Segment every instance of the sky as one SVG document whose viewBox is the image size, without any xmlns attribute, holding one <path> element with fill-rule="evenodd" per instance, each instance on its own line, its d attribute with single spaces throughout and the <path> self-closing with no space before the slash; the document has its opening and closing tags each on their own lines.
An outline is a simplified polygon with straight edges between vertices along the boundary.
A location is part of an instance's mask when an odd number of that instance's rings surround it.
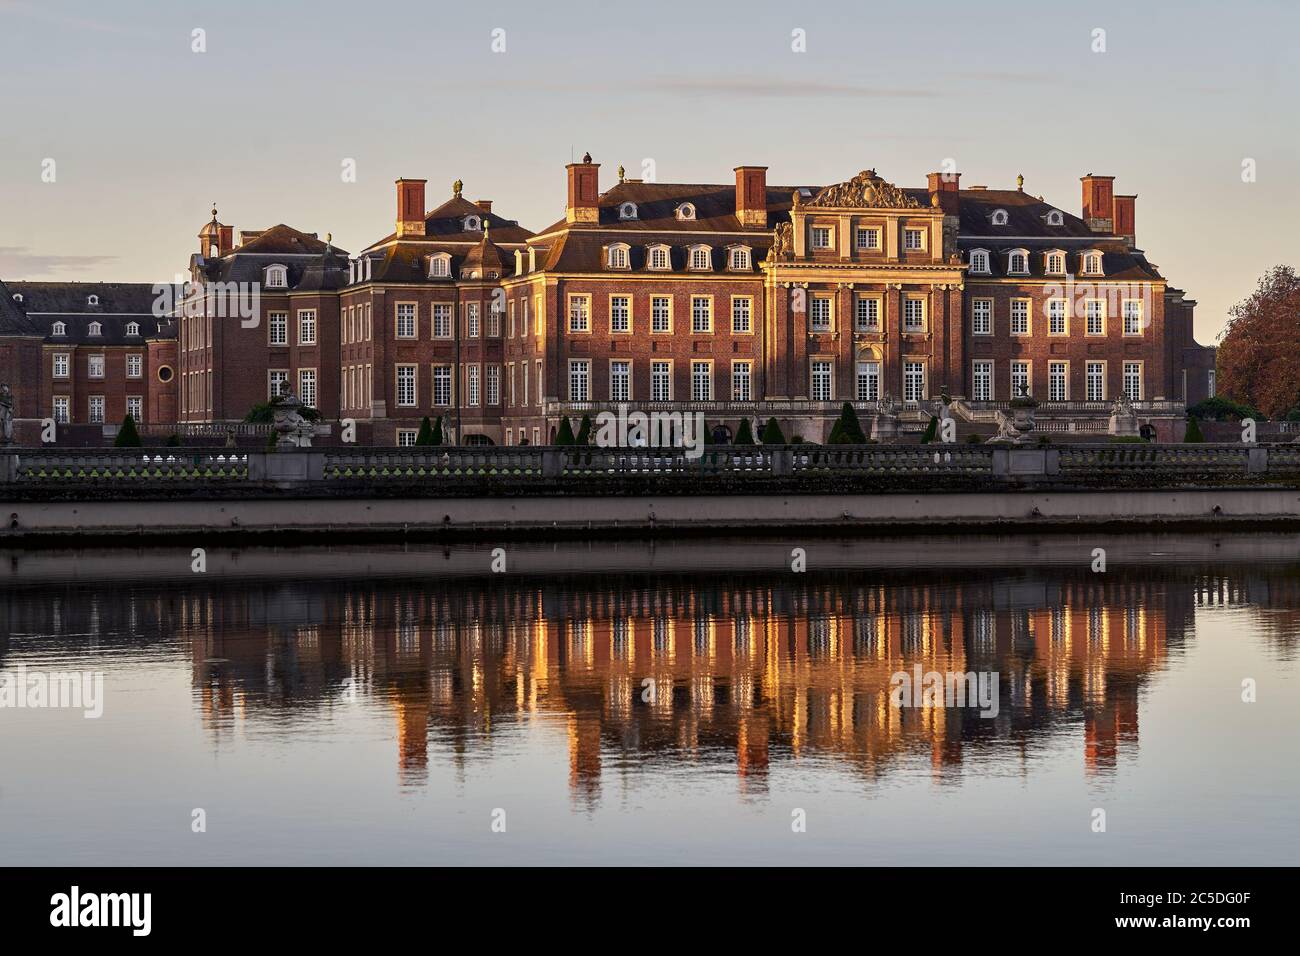
<svg viewBox="0 0 1300 956">
<path fill-rule="evenodd" d="M 877 4 L 867 0 L 584 2 L 316 2 L 229 0 L 217 5 L 178 0 L 0 0 L 0 278 L 163 282 L 184 269 L 212 205 L 238 230 L 288 223 L 353 252 L 393 231 L 396 177 L 427 178 L 429 209 L 449 197 L 458 177 L 469 199 L 494 199 L 494 211 L 537 231 L 564 215 L 564 165 L 589 150 L 607 188 L 620 162 L 635 177 L 651 159 L 658 182 L 731 182 L 736 164 L 768 165 L 770 183 L 819 185 L 842 181 L 869 167 L 901 186 L 917 186 L 952 159 L 966 184 L 1012 189 L 1020 173 L 1028 191 L 1078 215 L 1082 174 L 1115 175 L 1117 193 L 1136 193 L 1137 243 L 1173 284 L 1198 301 L 1196 334 L 1212 344 L 1233 305 L 1275 264 L 1300 265 L 1300 122 L 1297 118 L 1300 64 L 1291 47 L 1300 28 L 1300 2 L 972 3 Z"/>
</svg>

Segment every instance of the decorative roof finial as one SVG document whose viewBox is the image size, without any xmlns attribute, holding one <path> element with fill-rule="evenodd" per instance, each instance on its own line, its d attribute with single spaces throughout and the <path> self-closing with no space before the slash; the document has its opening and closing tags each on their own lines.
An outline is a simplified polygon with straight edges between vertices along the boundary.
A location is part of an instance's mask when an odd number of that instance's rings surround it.
<svg viewBox="0 0 1300 956">
<path fill-rule="evenodd" d="M 218 218 L 218 212 L 215 201 L 212 205 L 211 216 L 212 214 L 212 221 L 216 222 Z"/>
<path fill-rule="evenodd" d="M 624 180 L 625 176 L 625 171 L 624 167 L 620 164 L 617 169 L 618 180 L 621 184 Z"/>
<path fill-rule="evenodd" d="M 328 232 L 327 231 L 326 238 L 327 247 L 332 244 L 332 233 Z"/>
<path fill-rule="evenodd" d="M 593 161 L 591 155 L 589 152 L 585 152 L 583 158 L 583 164 L 589 164 Z"/>
<path fill-rule="evenodd" d="M 1024 176 L 1021 174 L 1017 176 L 1017 188 L 1019 191 L 1023 191 L 1024 181 Z"/>
<path fill-rule="evenodd" d="M 455 198 L 459 198 L 462 192 L 463 184 L 462 180 L 458 179 L 453 182 L 453 193 Z"/>
</svg>

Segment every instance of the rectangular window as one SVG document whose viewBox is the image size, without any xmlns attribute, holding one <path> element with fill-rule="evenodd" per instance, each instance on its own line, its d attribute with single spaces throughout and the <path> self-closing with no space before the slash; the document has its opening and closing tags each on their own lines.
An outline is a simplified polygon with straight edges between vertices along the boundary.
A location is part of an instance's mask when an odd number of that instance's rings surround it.
<svg viewBox="0 0 1300 956">
<path fill-rule="evenodd" d="M 143 356 L 136 354 L 128 354 L 126 364 L 128 378 L 138 378 L 142 377 L 143 371 Z"/>
<path fill-rule="evenodd" d="M 973 399 L 977 401 L 993 401 L 993 360 L 975 360 L 973 363 L 972 394 Z"/>
<path fill-rule="evenodd" d="M 472 407 L 477 407 L 480 403 L 480 366 L 477 364 L 471 364 L 466 367 L 467 379 L 467 404 Z"/>
<path fill-rule="evenodd" d="M 832 240 L 832 232 L 830 228 L 826 227 L 814 227 L 811 231 L 811 244 L 813 249 L 827 249 L 831 248 Z"/>
<path fill-rule="evenodd" d="M 397 447 L 414 447 L 418 436 L 418 430 L 414 429 L 399 429 L 397 432 Z"/>
<path fill-rule="evenodd" d="M 536 337 L 543 336 L 545 323 L 544 318 L 543 300 L 541 296 L 536 296 L 534 300 L 535 330 Z"/>
<path fill-rule="evenodd" d="M 433 304 L 432 309 L 432 334 L 434 338 L 452 338 L 452 306 L 448 304 Z"/>
<path fill-rule="evenodd" d="M 613 296 L 610 300 L 610 328 L 612 333 L 631 333 L 631 300 L 629 296 Z"/>
<path fill-rule="evenodd" d="M 1030 363 L 1026 361 L 1015 360 L 1010 363 L 1010 372 L 1012 396 L 1027 395 L 1030 391 Z"/>
<path fill-rule="evenodd" d="M 93 424 L 102 424 L 105 419 L 105 400 L 103 396 L 90 396 L 88 408 L 88 421 Z"/>
<path fill-rule="evenodd" d="M 486 377 L 487 405 L 492 406 L 497 406 L 501 404 L 501 365 L 486 365 Z"/>
<path fill-rule="evenodd" d="M 104 378 L 105 372 L 105 357 L 102 355 L 88 355 L 88 377 L 94 379 L 100 379 Z"/>
<path fill-rule="evenodd" d="M 733 297 L 731 301 L 732 307 L 732 334 L 749 334 L 752 330 L 752 299 L 747 297 Z"/>
<path fill-rule="evenodd" d="M 974 299 L 972 303 L 972 333 L 979 335 L 991 335 L 993 331 L 993 321 L 992 317 L 993 303 L 991 299 Z"/>
<path fill-rule="evenodd" d="M 711 363 L 707 361 L 693 361 L 691 368 L 691 379 L 692 401 L 712 401 L 712 373 Z"/>
<path fill-rule="evenodd" d="M 502 317 L 501 304 L 494 298 L 489 306 L 487 330 L 487 336 L 491 338 L 501 338 Z"/>
<path fill-rule="evenodd" d="M 590 400 L 590 360 L 569 360 L 569 401 L 574 402 L 586 402 Z"/>
<path fill-rule="evenodd" d="M 279 396 L 287 394 L 289 390 L 289 370 L 270 370 L 268 373 L 268 399 L 272 400 Z"/>
<path fill-rule="evenodd" d="M 53 400 L 53 416 L 56 422 L 60 424 L 65 424 L 69 422 L 69 398 L 66 396 L 56 396 Z"/>
<path fill-rule="evenodd" d="M 315 345 L 317 340 L 316 321 L 316 310 L 298 310 L 299 345 Z"/>
<path fill-rule="evenodd" d="M 415 365 L 397 365 L 396 370 L 396 404 L 400 407 L 414 407 L 417 403 L 417 370 Z"/>
<path fill-rule="evenodd" d="M 1029 322 L 1030 310 L 1029 300 L 1023 299 L 1013 299 L 1010 303 L 1010 331 L 1012 335 L 1028 335 L 1030 330 Z"/>
<path fill-rule="evenodd" d="M 861 332 L 878 332 L 880 328 L 880 313 L 881 302 L 880 298 L 863 296 L 857 298 L 855 302 L 855 330 Z"/>
<path fill-rule="evenodd" d="M 542 362 L 540 359 L 535 362 L 535 377 L 537 390 L 536 400 L 539 405 L 543 403 L 543 391 L 544 385 L 542 371 Z"/>
<path fill-rule="evenodd" d="M 516 304 L 513 299 L 509 303 L 508 338 L 514 338 L 516 329 Z"/>
<path fill-rule="evenodd" d="M 530 394 L 529 389 L 529 363 L 526 361 L 521 363 L 522 377 L 522 388 L 521 392 L 522 400 L 521 404 L 526 407 L 529 403 Z"/>
<path fill-rule="evenodd" d="M 395 334 L 397 338 L 416 338 L 416 303 L 396 303 L 396 327 Z"/>
<path fill-rule="evenodd" d="M 856 372 L 856 400 L 862 402 L 877 401 L 879 397 L 880 365 L 877 361 L 858 362 Z"/>
<path fill-rule="evenodd" d="M 1092 402 L 1105 401 L 1105 363 L 1098 361 L 1088 361 L 1085 368 L 1086 392 L 1086 400 Z"/>
<path fill-rule="evenodd" d="M 435 365 L 432 369 L 433 404 L 439 406 L 450 406 L 452 397 L 452 367 L 447 365 Z"/>
<path fill-rule="evenodd" d="M 831 332 L 832 300 L 828 297 L 813 297 L 810 301 L 810 307 L 809 326 L 811 332 Z"/>
<path fill-rule="evenodd" d="M 1142 363 L 1137 361 L 1125 361 L 1123 367 L 1123 379 L 1125 395 L 1132 401 L 1142 401 Z"/>
<path fill-rule="evenodd" d="M 469 338 L 480 338 L 480 310 L 479 303 L 466 303 L 465 308 L 465 314 L 466 336 Z"/>
<path fill-rule="evenodd" d="M 69 377 L 70 362 L 70 356 L 66 353 L 58 353 L 53 356 L 53 377 L 58 378 L 65 378 Z"/>
<path fill-rule="evenodd" d="M 656 296 L 651 298 L 651 333 L 667 333 L 671 331 L 671 299 L 667 296 Z"/>
<path fill-rule="evenodd" d="M 651 361 L 651 400 L 657 402 L 672 401 L 672 384 L 671 363 L 667 361 Z"/>
<path fill-rule="evenodd" d="M 631 397 L 631 362 L 624 360 L 615 360 L 610 363 L 610 372 L 609 393 L 611 401 L 624 402 L 629 401 Z"/>
<path fill-rule="evenodd" d="M 693 296 L 691 300 L 692 318 L 692 331 L 696 334 L 706 334 L 712 332 L 711 298 L 705 296 Z"/>
<path fill-rule="evenodd" d="M 316 409 L 317 401 L 317 374 L 315 369 L 299 369 L 299 393 L 298 397 L 306 407 Z"/>
<path fill-rule="evenodd" d="M 128 396 L 126 401 L 127 413 L 132 417 L 135 422 L 140 423 L 143 419 L 143 400 L 141 396 Z"/>
<path fill-rule="evenodd" d="M 920 361 L 904 361 L 904 401 L 916 402 L 925 399 L 925 384 L 926 370 L 925 363 Z"/>
<path fill-rule="evenodd" d="M 1124 300 L 1122 305 L 1123 311 L 1123 334 L 1127 336 L 1141 336 L 1143 332 L 1143 317 L 1141 300 Z"/>
<path fill-rule="evenodd" d="M 880 234 L 878 229 L 870 228 L 858 228 L 856 231 L 856 245 L 859 250 L 878 250 L 880 247 Z"/>
<path fill-rule="evenodd" d="M 1086 334 L 1097 336 L 1105 334 L 1104 323 L 1104 301 L 1097 299 L 1087 299 L 1085 303 Z"/>
<path fill-rule="evenodd" d="M 1066 302 L 1062 299 L 1052 299 L 1047 301 L 1047 311 L 1050 335 L 1067 335 L 1068 328 L 1066 314 Z"/>
<path fill-rule="evenodd" d="M 753 396 L 752 387 L 752 363 L 748 361 L 732 361 L 732 400 L 746 402 L 751 401 Z"/>
<path fill-rule="evenodd" d="M 911 332 L 920 332 L 925 330 L 925 300 L 918 298 L 909 298 L 904 300 L 904 331 Z"/>
<path fill-rule="evenodd" d="M 904 232 L 904 248 L 908 250 L 920 250 L 924 248 L 924 234 L 923 230 L 917 229 L 906 229 Z"/>
<path fill-rule="evenodd" d="M 1068 366 L 1066 362 L 1049 362 L 1049 401 L 1068 401 Z"/>
<path fill-rule="evenodd" d="M 283 346 L 288 344 L 288 317 L 287 312 L 270 312 L 268 317 L 269 339 L 269 344 L 273 346 Z"/>
<path fill-rule="evenodd" d="M 570 295 L 569 300 L 569 331 L 575 333 L 584 333 L 590 331 L 590 297 L 583 295 Z"/>
<path fill-rule="evenodd" d="M 816 401 L 831 401 L 833 396 L 832 371 L 832 362 L 823 360 L 812 360 L 811 365 L 811 398 Z"/>
</svg>

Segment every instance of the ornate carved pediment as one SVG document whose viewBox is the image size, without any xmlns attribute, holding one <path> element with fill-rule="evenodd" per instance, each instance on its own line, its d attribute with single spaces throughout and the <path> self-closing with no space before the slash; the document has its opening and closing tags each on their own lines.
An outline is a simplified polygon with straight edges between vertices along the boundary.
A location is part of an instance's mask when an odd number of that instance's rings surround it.
<svg viewBox="0 0 1300 956">
<path fill-rule="evenodd" d="M 773 232 L 773 242 L 768 252 L 767 261 L 789 260 L 793 254 L 793 230 L 790 222 L 784 222 L 777 225 Z"/>
<path fill-rule="evenodd" d="M 865 170 L 849 181 L 826 187 L 819 191 L 807 205 L 815 207 L 828 207 L 910 209 L 921 208 L 921 204 L 902 190 L 878 176 L 874 170 Z"/>
</svg>

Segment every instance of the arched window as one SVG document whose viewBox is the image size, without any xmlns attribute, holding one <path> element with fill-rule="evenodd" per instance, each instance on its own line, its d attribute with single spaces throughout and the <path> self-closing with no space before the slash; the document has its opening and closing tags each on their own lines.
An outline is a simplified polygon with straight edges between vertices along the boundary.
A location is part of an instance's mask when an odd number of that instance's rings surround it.
<svg viewBox="0 0 1300 956">
<path fill-rule="evenodd" d="M 1008 258 L 1008 274 L 1028 274 L 1028 254 L 1026 250 L 1020 249 L 1011 251 Z"/>
<path fill-rule="evenodd" d="M 712 259 L 710 246 L 702 245 L 698 245 L 690 247 L 690 269 L 698 271 L 709 271 L 712 267 Z"/>
<path fill-rule="evenodd" d="M 88 335 L 93 336 L 98 336 L 102 335 L 102 324 L 98 322 L 90 322 L 88 329 Z"/>
<path fill-rule="evenodd" d="M 450 256 L 446 254 L 436 254 L 430 257 L 428 274 L 430 278 L 447 278 L 450 274 Z"/>
<path fill-rule="evenodd" d="M 1045 270 L 1047 274 L 1057 275 L 1061 275 L 1065 273 L 1065 266 L 1066 258 L 1063 252 L 1057 251 L 1051 251 L 1046 254 L 1045 261 Z"/>
<path fill-rule="evenodd" d="M 99 297 L 94 294 L 90 294 L 87 299 L 87 306 L 99 306 Z"/>
<path fill-rule="evenodd" d="M 467 232 L 481 231 L 481 218 L 475 215 L 469 215 L 464 218 L 463 223 L 463 230 Z"/>
<path fill-rule="evenodd" d="M 619 207 L 619 218 L 622 220 L 635 220 L 638 216 L 638 210 L 636 204 L 630 201 L 622 203 Z"/>
<path fill-rule="evenodd" d="M 1083 257 L 1083 273 L 1089 275 L 1099 275 L 1103 273 L 1102 256 L 1100 252 L 1093 250 L 1085 253 Z"/>
<path fill-rule="evenodd" d="M 1007 225 L 1009 217 L 1007 211 L 1002 209 L 997 209 L 992 213 L 991 220 L 992 225 L 997 226 Z"/>
<path fill-rule="evenodd" d="M 696 216 L 696 210 L 693 204 L 689 202 L 684 202 L 676 207 L 675 215 L 678 220 L 687 221 L 695 220 Z"/>
<path fill-rule="evenodd" d="M 1061 211 L 1057 210 L 1052 210 L 1047 213 L 1046 221 L 1049 226 L 1059 226 L 1063 225 L 1063 215 Z"/>
<path fill-rule="evenodd" d="M 728 268 L 733 271 L 747 271 L 751 269 L 751 260 L 750 249 L 747 247 L 732 247 L 729 251 L 728 264 Z"/>
<path fill-rule="evenodd" d="M 988 251 L 984 249 L 975 249 L 970 252 L 969 263 L 970 261 L 970 271 L 974 273 L 988 274 L 990 270 L 989 255 Z"/>
<path fill-rule="evenodd" d="M 649 247 L 648 254 L 648 268 L 655 270 L 666 271 L 671 269 L 671 261 L 670 250 L 668 246 L 660 244 Z"/>
<path fill-rule="evenodd" d="M 268 266 L 266 270 L 265 283 L 268 288 L 283 288 L 287 287 L 287 270 L 286 266 L 277 264 Z"/>
<path fill-rule="evenodd" d="M 622 243 L 618 243 L 610 246 L 607 253 L 607 266 L 611 269 L 627 269 L 629 266 L 629 253 L 630 247 Z"/>
<path fill-rule="evenodd" d="M 56 321 L 53 325 L 52 330 L 52 334 L 56 336 L 62 336 L 66 335 L 66 324 L 61 321 Z"/>
<path fill-rule="evenodd" d="M 140 327 L 138 323 L 134 322 L 129 322 L 126 327 L 126 336 L 138 336 L 140 333 Z"/>
<path fill-rule="evenodd" d="M 13 300 L 19 303 L 23 303 L 23 297 L 21 293 L 14 293 L 13 296 Z"/>
</svg>

